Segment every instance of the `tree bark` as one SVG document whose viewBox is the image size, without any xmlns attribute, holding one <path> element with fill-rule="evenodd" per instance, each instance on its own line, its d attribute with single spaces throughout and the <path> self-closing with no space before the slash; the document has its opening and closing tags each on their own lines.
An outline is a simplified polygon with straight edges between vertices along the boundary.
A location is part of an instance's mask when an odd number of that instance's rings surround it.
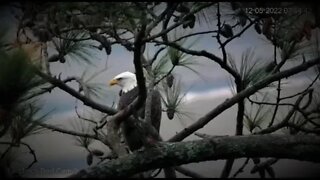
<svg viewBox="0 0 320 180">
<path fill-rule="evenodd" d="M 269 134 L 267 135 L 253 135 L 222 137 L 216 137 L 205 139 L 186 142 L 168 143 L 163 143 L 156 148 L 148 148 L 143 151 L 138 151 L 134 153 L 115 160 L 110 160 L 109 162 L 88 168 L 70 176 L 74 178 L 96 177 L 100 178 L 113 177 L 127 177 L 136 173 L 158 168 L 163 168 L 171 166 L 177 166 L 188 163 L 233 158 L 240 158 L 247 157 L 251 158 L 262 157 L 268 157 L 294 159 L 303 161 L 320 162 L 320 137 L 313 135 L 275 135 Z"/>
</svg>

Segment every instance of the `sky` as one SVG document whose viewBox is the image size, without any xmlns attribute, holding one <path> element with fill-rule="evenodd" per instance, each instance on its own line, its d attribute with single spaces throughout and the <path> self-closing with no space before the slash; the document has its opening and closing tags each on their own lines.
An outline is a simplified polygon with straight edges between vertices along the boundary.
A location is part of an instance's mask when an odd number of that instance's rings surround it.
<svg viewBox="0 0 320 180">
<path fill-rule="evenodd" d="M 227 98 L 231 97 L 232 93 L 230 89 L 230 76 L 215 63 L 205 58 L 192 57 L 198 64 L 192 67 L 201 75 L 196 74 L 188 69 L 181 67 L 174 70 L 175 76 L 181 80 L 183 90 L 186 94 L 182 106 L 182 110 L 188 114 L 188 117 L 184 116 L 180 120 L 176 115 L 174 120 L 168 120 L 164 112 L 162 116 L 163 118 L 160 133 L 163 139 L 168 139 L 185 127 L 221 103 Z M 43 134 L 30 136 L 25 139 L 36 151 L 39 162 L 34 165 L 29 171 L 23 172 L 30 177 L 62 177 L 86 167 L 86 152 L 82 147 L 76 146 L 74 138 L 71 136 L 48 130 Z M 52 63 L 51 70 L 53 74 L 61 74 L 62 79 L 71 76 L 81 76 L 86 69 L 88 76 L 107 67 L 106 71 L 91 81 L 95 83 L 101 83 L 103 87 L 103 94 L 102 98 L 94 98 L 96 101 L 110 105 L 118 100 L 118 95 L 119 87 L 108 87 L 108 81 L 118 74 L 124 71 L 134 71 L 132 59 L 133 54 L 127 51 L 122 46 L 113 46 L 111 55 L 106 56 L 103 51 L 97 51 L 92 58 L 92 62 L 95 66 L 78 63 Z M 57 125 L 67 129 L 72 129 L 71 123 L 76 117 L 75 109 L 76 99 L 56 87 L 50 94 L 43 94 L 39 99 L 43 108 L 41 114 L 52 110 L 46 123 Z M 249 48 L 253 50 L 255 54 L 264 57 L 263 62 L 272 58 L 272 46 L 266 42 L 263 36 L 257 34 L 252 27 L 239 38 L 236 38 L 231 44 L 227 46 L 227 51 L 232 54 L 238 65 L 240 62 L 242 52 Z M 316 164 L 291 160 L 282 160 L 274 166 L 276 168 L 276 177 L 291 177 L 316 176 L 315 172 L 320 172 L 320 167 Z M 199 132 L 214 135 L 233 135 L 235 131 L 235 122 L 237 106 L 235 105 L 221 114 L 206 126 L 198 131 Z M 184 166 L 195 170 L 208 177 L 219 177 L 224 161 L 223 160 L 189 164 Z M 312 71 L 307 71 L 302 74 L 286 80 L 286 86 L 284 92 L 290 94 L 295 90 L 303 88 L 310 81 L 308 78 Z M 215 39 L 208 35 L 202 36 L 192 48 L 197 50 L 204 49 L 221 57 L 221 53 Z M 26 149 L 21 148 L 17 152 L 17 157 L 16 166 L 23 166 L 32 159 Z M 81 102 L 77 102 L 79 112 L 84 115 L 88 115 L 90 108 L 85 107 Z M 257 174 L 253 175 L 249 173 L 249 167 L 252 167 L 252 162 L 245 172 L 238 177 L 258 177 Z M 200 30 L 206 30 L 211 27 L 196 24 L 195 31 Z M 94 143 L 91 148 L 101 148 L 105 150 L 107 148 L 98 143 Z M 2 16 L 0 22 L 8 22 L 11 20 L 6 16 Z M 77 88 L 77 83 L 69 83 L 70 87 Z M 197 139 L 194 135 L 185 139 L 188 140 Z M 275 88 L 269 88 L 265 91 L 275 92 Z M 239 166 L 243 160 L 235 163 L 235 167 Z M 150 54 L 155 50 L 151 48 L 148 49 Z M 217 24 L 213 20 L 212 25 Z M 186 34 L 192 32 L 186 30 Z M 293 173 L 302 169 L 299 173 Z M 49 51 L 49 56 L 53 53 Z M 179 174 L 180 178 L 184 176 Z"/>
</svg>

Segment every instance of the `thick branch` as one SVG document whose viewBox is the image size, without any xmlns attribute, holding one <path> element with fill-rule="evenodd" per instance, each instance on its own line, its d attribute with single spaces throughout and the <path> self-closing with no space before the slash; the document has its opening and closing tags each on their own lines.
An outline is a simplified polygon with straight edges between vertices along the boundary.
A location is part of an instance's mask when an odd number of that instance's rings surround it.
<svg viewBox="0 0 320 180">
<path fill-rule="evenodd" d="M 143 69 L 141 61 L 142 48 L 145 43 L 142 42 L 143 37 L 144 39 L 146 27 L 145 25 L 142 25 L 142 27 L 140 31 L 138 33 L 135 39 L 134 46 L 134 65 L 136 73 L 137 84 L 139 91 L 139 93 L 137 105 L 137 109 L 142 106 L 145 101 L 147 92 L 145 84 L 145 78 L 143 73 Z"/>
<path fill-rule="evenodd" d="M 164 143 L 160 146 L 156 148 L 149 148 L 142 151 L 138 151 L 127 156 L 121 157 L 118 159 L 109 161 L 103 164 L 80 171 L 69 177 L 76 178 L 84 178 L 93 177 L 97 178 L 116 177 L 127 177 L 136 173 L 153 169 L 180 165 L 195 162 L 232 158 L 239 158 L 248 157 L 252 158 L 257 157 L 270 157 L 292 159 L 315 162 L 320 162 L 320 137 L 311 135 L 272 135 L 254 135 L 242 136 L 220 137 L 186 142 L 168 143 Z"/>
</svg>

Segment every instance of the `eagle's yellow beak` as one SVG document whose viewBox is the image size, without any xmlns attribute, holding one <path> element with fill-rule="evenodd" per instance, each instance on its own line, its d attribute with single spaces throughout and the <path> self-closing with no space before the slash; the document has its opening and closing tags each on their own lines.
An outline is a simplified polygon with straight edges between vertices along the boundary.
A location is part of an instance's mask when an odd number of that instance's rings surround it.
<svg viewBox="0 0 320 180">
<path fill-rule="evenodd" d="M 111 86 L 118 84 L 118 80 L 114 79 L 112 79 L 109 83 L 110 87 Z"/>
</svg>

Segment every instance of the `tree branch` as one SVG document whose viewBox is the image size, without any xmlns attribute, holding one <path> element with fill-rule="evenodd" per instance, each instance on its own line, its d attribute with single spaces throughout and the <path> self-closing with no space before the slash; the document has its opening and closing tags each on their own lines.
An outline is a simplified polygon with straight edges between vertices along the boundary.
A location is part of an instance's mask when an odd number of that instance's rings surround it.
<svg viewBox="0 0 320 180">
<path fill-rule="evenodd" d="M 318 73 L 316 77 L 314 79 L 308 86 L 309 87 L 307 87 L 302 91 L 295 94 L 284 97 L 281 97 L 280 100 L 282 100 L 289 99 L 302 94 L 312 87 L 317 80 L 320 76 L 320 73 Z"/>
<path fill-rule="evenodd" d="M 276 158 L 272 158 L 270 159 L 269 159 L 263 162 L 258 164 L 253 167 L 250 173 L 253 173 L 251 174 L 255 173 L 260 170 L 268 166 L 270 166 L 278 161 L 278 159 Z"/>
<path fill-rule="evenodd" d="M 223 42 L 221 46 L 225 46 L 234 39 L 241 36 L 245 31 L 258 21 L 261 19 L 259 18 L 256 19 L 252 21 L 250 21 L 250 23 L 238 33 L 232 37 L 228 39 L 224 42 Z"/>
<path fill-rule="evenodd" d="M 244 169 L 247 165 L 250 159 L 251 158 L 246 158 L 246 159 L 242 166 L 236 171 L 232 177 L 233 178 L 235 178 L 238 174 L 242 173 Z"/>
<path fill-rule="evenodd" d="M 185 38 L 192 37 L 193 36 L 207 34 L 212 33 L 216 33 L 219 31 L 215 30 L 211 30 L 207 31 L 204 31 L 200 32 L 192 33 L 182 36 L 177 39 L 171 42 L 177 42 Z"/>
<path fill-rule="evenodd" d="M 10 147 L 19 147 L 20 145 L 21 144 L 27 147 L 29 151 L 29 152 L 33 157 L 33 161 L 24 169 L 28 169 L 31 168 L 34 164 L 38 162 L 37 157 L 34 150 L 32 149 L 30 145 L 24 142 L 20 142 L 17 144 L 10 142 L 0 142 L 0 144 L 9 145 L 9 147 L 6 152 L 3 153 L 1 157 L 1 160 L 7 152 L 12 148 Z"/>
<path fill-rule="evenodd" d="M 142 25 L 141 29 L 138 33 L 135 39 L 134 46 L 134 65 L 136 73 L 137 84 L 139 91 L 138 101 L 136 107 L 136 109 L 138 109 L 142 106 L 145 101 L 147 92 L 145 82 L 145 77 L 144 77 L 142 65 L 141 60 L 142 48 L 145 43 L 142 42 L 142 38 L 143 39 L 145 35 L 146 27 L 145 25 Z"/>
<path fill-rule="evenodd" d="M 207 178 L 203 176 L 202 175 L 192 171 L 186 168 L 179 166 L 174 168 L 176 169 L 175 170 L 187 176 L 194 178 Z"/>
<path fill-rule="evenodd" d="M 229 66 L 225 63 L 224 63 L 223 59 L 220 58 L 215 55 L 204 50 L 200 51 L 197 51 L 184 48 L 177 44 L 172 42 L 164 42 L 155 40 L 151 41 L 159 44 L 163 44 L 172 47 L 181 51 L 188 54 L 195 56 L 202 56 L 214 61 L 215 62 L 217 63 L 224 69 L 234 77 L 237 79 L 241 79 L 240 78 L 239 74 L 235 71 Z"/>
<path fill-rule="evenodd" d="M 268 128 L 267 128 L 253 134 L 264 134 L 271 133 L 281 128 L 286 126 L 294 113 L 296 110 L 297 109 L 298 109 L 301 102 L 303 98 L 307 93 L 306 91 L 305 93 L 300 96 L 296 101 L 294 105 L 283 120 L 277 124 L 272 126 L 268 126 Z"/>
<path fill-rule="evenodd" d="M 31 94 L 27 96 L 22 99 L 21 100 L 21 101 L 25 101 L 33 98 L 43 94 L 47 92 L 50 92 L 55 88 L 57 87 L 54 85 L 50 85 L 52 86 L 42 88 L 42 90 Z M 69 77 L 62 81 L 64 83 L 71 82 L 69 81 L 75 80 L 75 77 Z"/>
<path fill-rule="evenodd" d="M 96 135 L 92 134 L 88 134 L 77 132 L 76 131 L 68 130 L 54 126 L 55 125 L 51 125 L 39 122 L 34 122 L 37 124 L 40 126 L 41 126 L 48 129 L 62 133 L 71 135 L 76 136 L 95 139 L 97 140 L 101 140 Z"/>
<path fill-rule="evenodd" d="M 201 118 L 197 121 L 175 135 L 171 138 L 169 140 L 170 142 L 179 141 L 183 140 L 186 137 L 190 135 L 197 130 L 203 127 L 214 118 L 224 111 L 243 99 L 253 94 L 259 90 L 265 87 L 269 84 L 280 79 L 291 76 L 298 73 L 306 70 L 315 65 L 320 63 L 319 62 L 320 58 L 315 58 L 317 59 L 311 60 L 301 65 L 296 66 L 287 70 L 282 71 L 269 76 L 253 85 L 252 86 L 247 88 L 219 105 L 214 109 Z"/>
<path fill-rule="evenodd" d="M 155 20 L 150 25 L 146 27 L 146 33 L 149 34 L 153 28 L 157 26 L 165 17 L 166 16 L 168 11 L 169 11 L 171 7 L 167 5 L 166 9 L 158 16 L 156 16 Z M 168 5 L 168 2 L 167 3 Z"/>
<path fill-rule="evenodd" d="M 158 37 L 163 36 L 165 34 L 169 33 L 170 31 L 183 24 L 185 20 L 183 19 L 185 18 L 181 18 L 181 20 L 180 20 L 174 24 L 158 33 L 158 34 L 153 35 L 143 40 L 145 42 L 151 41 Z M 217 2 L 211 2 L 213 3 L 209 3 L 202 5 L 186 14 L 185 17 L 189 15 L 191 15 L 200 11 L 205 8 L 215 4 Z"/>
<path fill-rule="evenodd" d="M 226 159 L 231 157 L 236 158 L 251 157 L 249 158 L 260 157 L 272 157 L 279 158 L 294 159 L 303 161 L 320 162 L 320 137 L 312 135 L 252 135 L 210 138 L 210 139 L 197 140 L 185 142 L 169 143 L 164 143 L 160 146 L 156 148 L 148 148 L 142 151 L 138 151 L 134 153 L 115 160 L 111 160 L 103 164 L 88 168 L 70 176 L 73 178 L 88 178 L 93 177 L 97 178 L 116 177 L 127 177 L 136 173 L 158 168 L 162 168 L 170 166 L 176 166 L 189 163 L 212 160 Z"/>
<path fill-rule="evenodd" d="M 37 69 L 35 69 L 36 74 L 55 86 L 68 93 L 72 96 L 78 99 L 84 103 L 84 104 L 102 112 L 112 115 L 116 114 L 117 112 L 118 111 L 113 108 L 109 107 L 98 103 L 92 100 L 81 94 L 72 88 L 68 86 L 62 81 L 56 78 L 50 76 L 42 72 Z"/>
</svg>

